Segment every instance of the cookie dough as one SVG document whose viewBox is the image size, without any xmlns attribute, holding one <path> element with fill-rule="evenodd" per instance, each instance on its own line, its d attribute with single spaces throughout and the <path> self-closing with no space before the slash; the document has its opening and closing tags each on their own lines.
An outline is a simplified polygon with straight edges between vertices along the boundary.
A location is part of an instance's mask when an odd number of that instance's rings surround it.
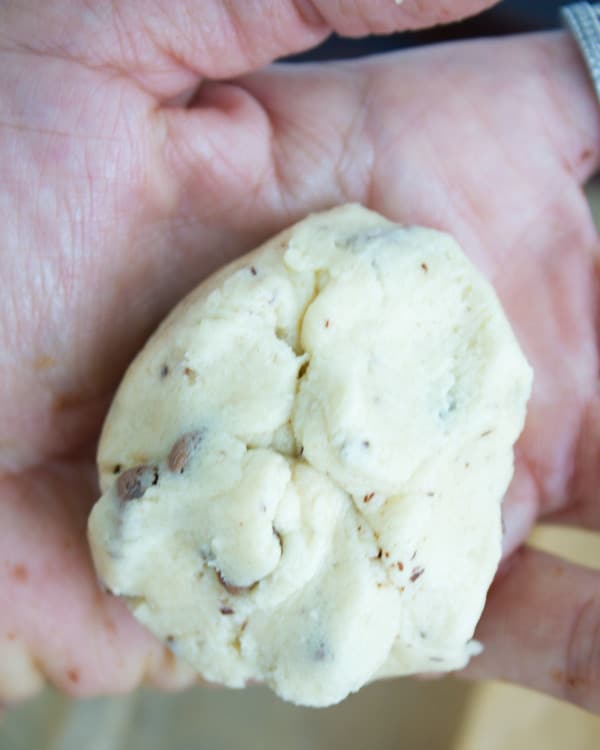
<svg viewBox="0 0 600 750">
<path fill-rule="evenodd" d="M 355 204 L 308 217 L 204 282 L 172 311 L 131 365 L 117 393 L 104 426 L 98 457 L 102 495 L 89 518 L 89 537 L 97 573 L 109 590 L 125 599 L 135 616 L 208 680 L 239 688 L 251 680 L 264 682 L 289 701 L 317 707 L 335 703 L 376 677 L 459 669 L 481 648 L 471 639 L 501 554 L 501 500 L 513 472 L 512 446 L 522 429 L 533 376 L 493 291 L 449 235 L 423 227 L 399 226 Z"/>
</svg>

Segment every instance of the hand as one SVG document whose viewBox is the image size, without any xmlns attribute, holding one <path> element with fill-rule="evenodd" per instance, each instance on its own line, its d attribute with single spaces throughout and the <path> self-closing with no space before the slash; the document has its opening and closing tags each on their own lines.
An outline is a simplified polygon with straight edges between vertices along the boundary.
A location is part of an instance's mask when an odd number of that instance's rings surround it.
<svg viewBox="0 0 600 750">
<path fill-rule="evenodd" d="M 537 376 L 527 426 L 518 450 L 517 471 L 506 505 L 507 553 L 519 546 L 537 517 L 562 511 L 565 521 L 600 528 L 600 508 L 596 501 L 598 435 L 595 230 L 580 186 L 599 162 L 600 116 L 578 54 L 566 36 L 557 34 L 442 46 L 351 63 L 256 70 L 274 57 L 316 44 L 332 29 L 356 35 L 448 19 L 448 3 L 355 1 L 350 12 L 343 4 L 324 0 L 285 2 L 108 2 L 10 0 L 0 8 L 0 162 L 2 166 L 0 264 L 0 349 L 2 353 L 0 454 L 0 693 L 7 701 L 34 692 L 45 678 L 75 695 L 127 691 L 143 679 L 173 688 L 193 679 L 116 601 L 98 590 L 85 541 L 85 519 L 97 494 L 93 450 L 105 411 L 127 363 L 168 309 L 212 270 L 308 212 L 346 201 L 359 201 L 399 221 L 428 224 L 451 231 L 495 285 Z M 482 674 L 518 680 L 597 709 L 600 692 L 598 653 L 591 671 L 578 655 L 598 627 L 598 575 L 562 564 L 563 576 L 552 584 L 566 605 L 546 596 L 554 562 L 527 550 L 493 593 L 481 636 L 492 645 L 480 660 Z M 544 617 L 551 625 L 535 643 L 525 630 Z M 454 16 L 482 7 L 481 1 L 452 3 Z M 572 631 L 582 640 L 571 644 L 568 664 L 564 650 Z M 555 668 L 567 679 L 552 679 Z"/>
</svg>

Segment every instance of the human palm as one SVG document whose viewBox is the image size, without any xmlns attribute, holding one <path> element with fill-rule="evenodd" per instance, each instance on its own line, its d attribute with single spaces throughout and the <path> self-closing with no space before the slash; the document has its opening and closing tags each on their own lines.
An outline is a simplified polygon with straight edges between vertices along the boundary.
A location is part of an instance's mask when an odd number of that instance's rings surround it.
<svg viewBox="0 0 600 750">
<path fill-rule="evenodd" d="M 356 200 L 398 221 L 430 225 L 450 231 L 495 286 L 536 375 L 526 430 L 518 445 L 516 474 L 505 505 L 507 555 L 521 543 L 536 519 L 547 514 L 600 529 L 600 511 L 595 496 L 598 449 L 595 230 L 580 185 L 597 164 L 600 120 L 577 52 L 563 35 L 548 35 L 442 46 L 351 63 L 274 67 L 247 74 L 274 57 L 318 42 L 332 26 L 352 35 L 435 20 L 426 3 L 407 3 L 399 9 L 357 2 L 355 15 L 343 15 L 337 3 L 206 3 L 182 2 L 160 16 L 160 4 L 56 0 L 39 12 L 34 1 L 5 4 L 0 11 L 0 27 L 13 32 L 0 42 L 0 162 L 2 166 L 0 264 L 0 342 L 3 370 L 0 388 L 0 697 L 15 698 L 37 689 L 41 675 L 74 694 L 124 691 L 143 679 L 175 688 L 194 678 L 113 599 L 97 587 L 85 539 L 86 516 L 96 496 L 94 449 L 106 408 L 128 362 L 167 310 L 210 272 L 310 211 Z M 557 562 L 529 550 L 516 553 L 511 570 L 497 583 L 480 631 L 489 648 L 474 664 L 473 674 L 508 677 L 598 708 L 599 666 L 588 674 L 578 662 L 599 614 L 597 574 L 561 564 L 562 577 L 555 576 Z M 541 607 L 547 611 L 548 632 L 519 651 Z M 549 590 L 569 600 L 561 610 L 550 601 Z M 459 12 L 480 4 L 462 2 Z"/>
</svg>

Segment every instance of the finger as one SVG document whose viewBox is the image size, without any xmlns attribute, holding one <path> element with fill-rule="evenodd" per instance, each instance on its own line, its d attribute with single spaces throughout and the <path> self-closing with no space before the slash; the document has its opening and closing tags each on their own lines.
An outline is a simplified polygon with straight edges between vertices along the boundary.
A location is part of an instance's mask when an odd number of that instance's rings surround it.
<svg viewBox="0 0 600 750">
<path fill-rule="evenodd" d="M 181 0 L 175 4 L 170 0 L 129 2 L 125 0 L 103 0 L 92 5 L 71 0 L 56 0 L 43 12 L 44 20 L 40 22 L 40 6 L 35 0 L 9 5 L 0 15 L 6 26 L 11 22 L 22 27 L 21 38 L 27 47 L 76 58 L 96 67 L 118 68 L 132 75 L 148 90 L 158 97 L 172 97 L 199 78 L 229 78 L 261 67 L 276 58 L 306 49 L 318 43 L 333 31 L 352 36 L 384 33 L 448 22 L 481 11 L 496 0 L 405 0 L 401 3 L 385 0 L 354 0 L 348 3 L 331 0 Z"/>
<path fill-rule="evenodd" d="M 517 452 L 514 475 L 502 505 L 502 527 L 503 532 L 502 547 L 502 557 L 504 561 L 511 556 L 529 535 L 535 523 L 539 513 L 539 497 L 538 486 L 526 462 L 521 458 Z"/>
<path fill-rule="evenodd" d="M 511 566 L 493 586 L 481 621 L 475 635 L 484 645 L 484 652 L 474 659 L 462 675 L 477 679 L 499 679 L 520 684 L 571 702 L 588 710 L 600 712 L 600 572 L 569 564 L 551 555 L 525 548 L 514 555 Z"/>
<path fill-rule="evenodd" d="M 498 0 L 416 0 L 396 0 L 394 9 L 387 0 L 356 0 L 346 3 L 335 0 L 312 0 L 310 5 L 329 25 L 334 30 L 340 34 L 350 36 L 362 36 L 368 34 L 392 33 L 399 30 L 424 28 L 438 24 L 449 23 L 479 13 L 498 2 Z M 308 7 L 310 3 L 303 1 L 301 5 Z"/>
<path fill-rule="evenodd" d="M 10 701 L 31 695 L 47 680 L 70 694 L 80 696 L 127 692 L 144 681 L 168 689 L 178 689 L 194 682 L 195 676 L 191 669 L 181 664 L 152 636 L 137 623 L 121 601 L 101 591 L 92 567 L 85 534 L 87 515 L 96 492 L 91 469 L 87 478 L 68 468 L 57 466 L 47 469 L 38 469 L 20 477 L 4 478 L 0 482 L 0 700 Z"/>
<path fill-rule="evenodd" d="M 583 418 L 574 460 L 575 470 L 568 491 L 570 495 L 570 501 L 564 509 L 546 516 L 545 521 L 555 524 L 568 525 L 600 531 L 600 395 L 597 394 L 591 402 Z"/>
</svg>

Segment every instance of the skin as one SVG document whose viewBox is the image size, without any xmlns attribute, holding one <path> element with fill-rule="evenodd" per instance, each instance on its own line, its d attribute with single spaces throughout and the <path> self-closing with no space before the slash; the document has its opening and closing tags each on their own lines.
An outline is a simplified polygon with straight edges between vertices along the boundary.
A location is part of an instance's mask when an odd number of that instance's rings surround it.
<svg viewBox="0 0 600 750">
<path fill-rule="evenodd" d="M 85 541 L 86 516 L 97 495 L 93 453 L 106 408 L 128 362 L 170 307 L 214 269 L 310 211 L 356 200 L 398 221 L 430 225 L 451 232 L 496 287 L 536 377 L 525 433 L 518 444 L 516 472 L 505 506 L 507 564 L 494 585 L 478 633 L 487 650 L 470 665 L 471 677 L 511 679 L 600 711 L 600 575 L 522 547 L 513 555 L 538 517 L 600 530 L 599 469 L 596 232 L 580 186 L 599 165 L 600 114 L 576 48 L 562 33 L 440 46 L 352 63 L 263 69 L 273 58 L 315 45 L 332 30 L 355 36 L 447 21 L 482 9 L 484 2 L 297 1 L 205 2 L 51 0 L 9 0 L 0 6 L 0 222 L 0 364 L 0 698 L 9 702 L 31 695 L 47 680 L 74 695 L 125 692 L 144 680 L 173 689 L 195 678 L 134 622 L 123 604 L 98 590 Z"/>
</svg>

